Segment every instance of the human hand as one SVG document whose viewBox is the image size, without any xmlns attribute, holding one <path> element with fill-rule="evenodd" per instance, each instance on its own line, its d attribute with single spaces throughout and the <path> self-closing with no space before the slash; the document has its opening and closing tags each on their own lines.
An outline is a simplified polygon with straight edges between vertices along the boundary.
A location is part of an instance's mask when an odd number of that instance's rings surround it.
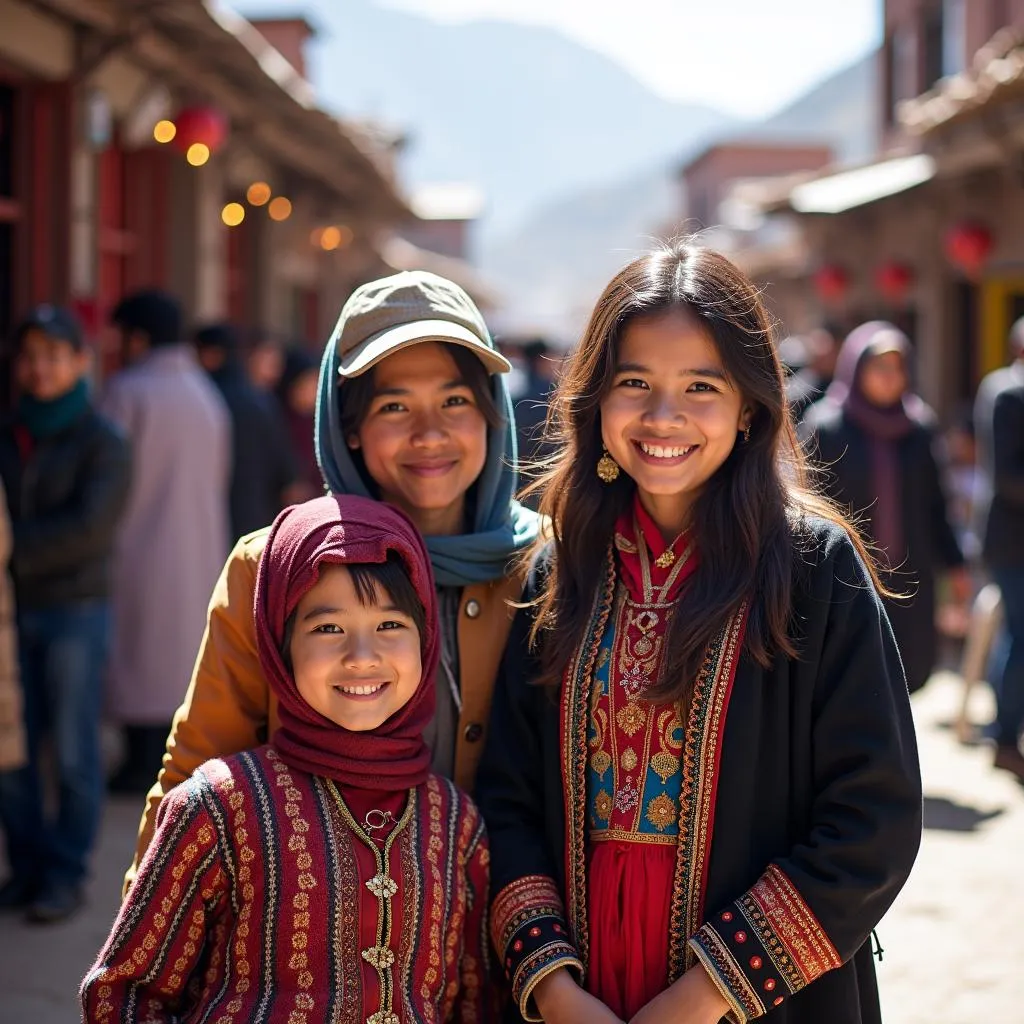
<svg viewBox="0 0 1024 1024">
<path fill-rule="evenodd" d="M 565 968 L 555 971 L 540 981 L 532 993 L 539 1013 L 546 1024 L 615 1024 L 625 1024 L 607 1006 L 581 988 Z"/>
<path fill-rule="evenodd" d="M 702 965 L 698 964 L 689 970 L 671 986 L 652 1000 L 632 1018 L 630 1024 L 717 1024 L 731 1008 Z"/>
</svg>

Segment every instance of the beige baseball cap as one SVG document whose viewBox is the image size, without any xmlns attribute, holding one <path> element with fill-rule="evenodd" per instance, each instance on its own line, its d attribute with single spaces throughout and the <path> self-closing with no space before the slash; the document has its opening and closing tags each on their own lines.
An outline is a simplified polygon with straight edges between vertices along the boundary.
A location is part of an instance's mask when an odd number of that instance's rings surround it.
<svg viewBox="0 0 1024 1024">
<path fill-rule="evenodd" d="M 448 342 L 461 345 L 474 352 L 490 373 L 505 373 L 511 370 L 510 362 L 497 351 L 483 318 L 473 301 L 463 289 L 449 280 L 425 271 L 407 271 L 361 285 L 345 303 L 331 337 L 337 348 L 340 377 L 357 377 L 394 352 L 427 341 Z"/>
</svg>

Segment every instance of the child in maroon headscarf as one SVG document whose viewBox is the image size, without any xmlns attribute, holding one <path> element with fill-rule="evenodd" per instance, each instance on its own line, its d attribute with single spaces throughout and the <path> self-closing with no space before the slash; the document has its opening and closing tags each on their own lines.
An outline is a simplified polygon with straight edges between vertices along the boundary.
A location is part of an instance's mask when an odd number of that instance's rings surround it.
<svg viewBox="0 0 1024 1024">
<path fill-rule="evenodd" d="M 423 732 L 433 713 L 438 631 L 432 574 L 422 539 L 402 513 L 364 498 L 322 497 L 284 511 L 275 523 L 259 568 L 255 610 L 261 664 L 280 703 L 281 725 L 271 746 L 208 762 L 163 800 L 157 833 L 108 940 L 81 987 L 86 1021 L 208 1019 L 293 1024 L 333 1021 L 381 1023 L 490 1020 L 485 918 L 489 857 L 484 825 L 473 803 L 449 781 L 433 774 Z"/>
</svg>

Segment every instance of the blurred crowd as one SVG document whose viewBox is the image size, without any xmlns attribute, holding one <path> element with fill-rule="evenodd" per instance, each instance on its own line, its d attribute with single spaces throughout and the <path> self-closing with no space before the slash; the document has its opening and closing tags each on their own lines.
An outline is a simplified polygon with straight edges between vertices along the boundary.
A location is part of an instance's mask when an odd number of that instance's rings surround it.
<svg viewBox="0 0 1024 1024">
<path fill-rule="evenodd" d="M 120 370 L 94 388 L 92 355 L 72 314 L 47 305 L 30 312 L 11 340 L 18 395 L 0 434 L 0 556 L 6 568 L 0 588 L 0 813 L 12 874 L 0 891 L 0 907 L 24 907 L 35 921 L 58 921 L 77 910 L 106 791 L 143 794 L 156 778 L 173 714 L 181 702 L 203 631 L 211 592 L 234 540 L 269 524 L 281 508 L 324 491 L 313 445 L 319 360 L 309 347 L 244 335 L 228 323 L 204 325 L 188 338 L 180 305 L 171 295 L 149 290 L 125 298 L 112 315 L 120 337 Z M 1024 319 L 1010 337 L 1014 361 L 982 381 L 974 409 L 958 410 L 943 424 L 913 388 L 913 341 L 890 322 L 863 323 L 841 340 L 827 327 L 780 342 L 795 429 L 817 455 L 822 489 L 859 515 L 862 529 L 888 564 L 889 611 L 912 692 L 925 684 L 945 653 L 955 653 L 971 627 L 971 603 L 985 584 L 998 586 L 1000 598 L 988 611 L 1004 624 L 987 673 L 997 693 L 999 714 L 992 728 L 996 766 L 1024 777 L 1018 741 L 1024 718 Z M 558 443 L 544 425 L 562 354 L 541 338 L 508 342 L 520 464 L 537 470 Z M 122 728 L 124 757 L 108 777 L 99 745 L 103 717 Z"/>
</svg>

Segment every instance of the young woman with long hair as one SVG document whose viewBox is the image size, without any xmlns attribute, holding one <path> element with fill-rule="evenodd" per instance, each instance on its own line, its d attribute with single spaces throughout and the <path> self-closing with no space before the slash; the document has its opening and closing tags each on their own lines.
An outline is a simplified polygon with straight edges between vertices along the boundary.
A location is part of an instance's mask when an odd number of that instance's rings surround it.
<svg viewBox="0 0 1024 1024">
<path fill-rule="evenodd" d="M 772 1015 L 785 1024 L 861 1024 L 880 1020 L 869 935 L 907 878 L 921 839 L 921 787 L 912 719 L 900 658 L 880 599 L 875 565 L 850 523 L 810 487 L 788 413 L 771 327 L 758 292 L 726 258 L 685 241 L 632 261 L 606 288 L 556 390 L 550 424 L 560 434 L 561 450 L 539 485 L 554 537 L 536 560 L 499 676 L 488 739 L 475 790 L 492 839 L 492 934 L 519 1013 L 528 1020 L 702 1024 Z"/>
</svg>

